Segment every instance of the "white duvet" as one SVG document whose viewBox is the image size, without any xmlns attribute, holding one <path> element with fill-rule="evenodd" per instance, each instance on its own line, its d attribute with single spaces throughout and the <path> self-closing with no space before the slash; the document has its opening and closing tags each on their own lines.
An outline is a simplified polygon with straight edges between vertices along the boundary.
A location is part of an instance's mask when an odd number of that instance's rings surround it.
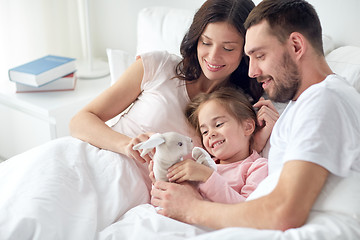
<svg viewBox="0 0 360 240">
<path fill-rule="evenodd" d="M 97 148 L 74 138 L 68 137 L 52 141 L 22 154 L 16 156 L 0 164 L 0 239 L 68 239 L 101 239 L 105 240 L 114 239 L 175 239 L 315 239 L 360 239 L 360 177 L 358 173 L 353 173 L 347 180 L 331 176 L 313 209 L 307 222 L 304 227 L 289 230 L 285 232 L 242 228 L 230 228 L 216 231 L 179 222 L 157 214 L 154 208 L 148 204 L 150 183 L 143 180 L 147 178 L 146 166 L 138 165 L 119 154 Z M 263 181 L 251 197 L 255 198 L 269 192 L 277 182 L 277 173 Z"/>
</svg>

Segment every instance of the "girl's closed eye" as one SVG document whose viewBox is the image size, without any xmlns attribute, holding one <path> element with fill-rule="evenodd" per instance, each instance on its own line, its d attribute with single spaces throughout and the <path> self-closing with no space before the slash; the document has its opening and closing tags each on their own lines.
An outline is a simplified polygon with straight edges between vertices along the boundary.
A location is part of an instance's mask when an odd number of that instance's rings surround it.
<svg viewBox="0 0 360 240">
<path fill-rule="evenodd" d="M 202 128 L 201 127 L 200 131 L 203 136 L 207 134 L 208 133 L 208 129 Z"/>
<path fill-rule="evenodd" d="M 217 124 L 214 126 L 219 127 L 223 126 L 224 122 L 217 122 L 219 123 L 215 123 Z"/>
</svg>

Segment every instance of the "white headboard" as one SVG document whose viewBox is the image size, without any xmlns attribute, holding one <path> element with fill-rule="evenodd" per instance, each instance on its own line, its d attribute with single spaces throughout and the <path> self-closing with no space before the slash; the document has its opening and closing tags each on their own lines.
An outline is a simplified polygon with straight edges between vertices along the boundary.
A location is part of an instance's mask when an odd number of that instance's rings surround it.
<svg viewBox="0 0 360 240">
<path fill-rule="evenodd" d="M 330 36 L 334 42 L 336 47 L 347 45 L 357 46 L 360 47 L 360 0 L 308 0 L 309 3 L 313 5 L 317 12 L 319 16 L 322 26 L 323 30 L 323 34 Z M 253 0 L 256 5 L 262 0 Z"/>
</svg>

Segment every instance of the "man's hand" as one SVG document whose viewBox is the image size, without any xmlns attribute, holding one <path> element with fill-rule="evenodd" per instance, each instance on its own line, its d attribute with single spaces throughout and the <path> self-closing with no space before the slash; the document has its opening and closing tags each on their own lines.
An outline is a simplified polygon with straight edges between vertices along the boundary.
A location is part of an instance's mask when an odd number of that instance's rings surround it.
<svg viewBox="0 0 360 240">
<path fill-rule="evenodd" d="M 152 198 L 151 202 L 154 206 L 158 206 L 162 208 L 158 212 L 159 214 L 176 219 L 183 222 L 192 223 L 191 218 L 191 213 L 192 209 L 196 209 L 196 205 L 202 198 L 198 191 L 190 183 L 179 184 L 159 181 L 154 183 L 154 187 L 151 191 Z"/>
</svg>

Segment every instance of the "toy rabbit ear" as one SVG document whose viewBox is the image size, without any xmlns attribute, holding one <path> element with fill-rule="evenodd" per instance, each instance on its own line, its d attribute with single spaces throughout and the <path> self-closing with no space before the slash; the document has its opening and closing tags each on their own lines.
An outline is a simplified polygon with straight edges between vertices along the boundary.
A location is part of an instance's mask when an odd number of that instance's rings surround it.
<svg viewBox="0 0 360 240">
<path fill-rule="evenodd" d="M 211 168 L 216 171 L 217 169 L 217 167 L 214 161 L 209 154 L 209 153 L 202 148 L 198 147 L 194 147 L 192 151 L 192 156 L 198 163 L 203 164 Z"/>
<path fill-rule="evenodd" d="M 147 149 L 151 149 L 149 151 L 155 147 L 165 142 L 165 140 L 162 136 L 161 134 L 157 133 L 153 135 L 149 138 L 149 139 L 143 142 L 139 143 L 134 146 L 133 145 L 133 150 Z"/>
</svg>

